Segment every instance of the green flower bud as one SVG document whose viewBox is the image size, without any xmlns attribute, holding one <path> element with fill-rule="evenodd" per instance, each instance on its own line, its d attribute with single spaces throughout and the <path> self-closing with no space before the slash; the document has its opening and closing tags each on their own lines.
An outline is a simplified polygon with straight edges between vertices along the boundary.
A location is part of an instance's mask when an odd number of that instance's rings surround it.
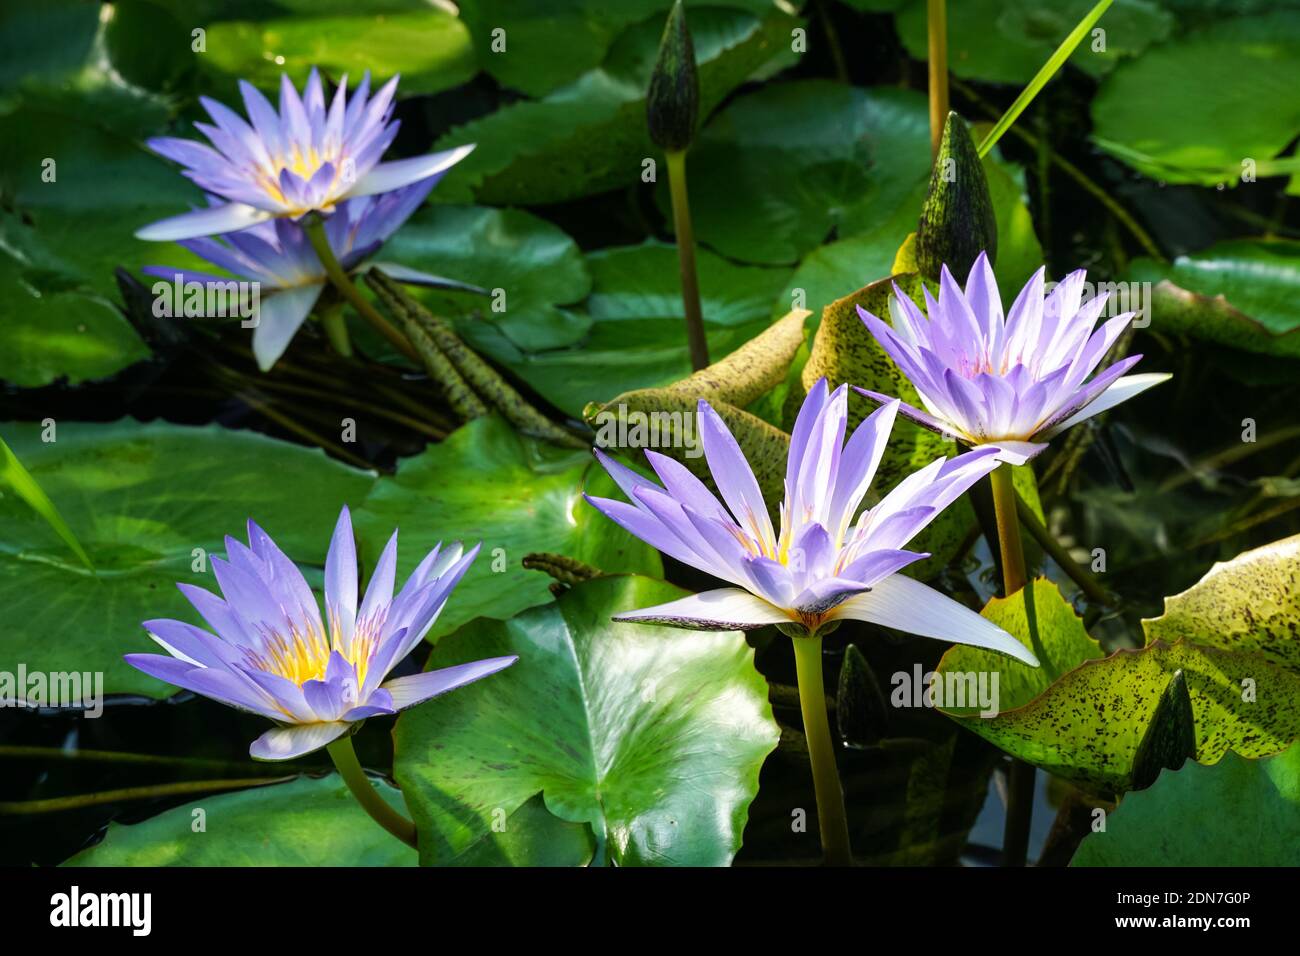
<svg viewBox="0 0 1300 956">
<path fill-rule="evenodd" d="M 979 155 L 966 123 L 954 112 L 949 112 L 940 149 L 934 163 L 928 191 L 917 227 L 915 249 L 916 261 L 921 274 L 929 278 L 937 278 L 944 263 L 959 281 L 964 281 L 980 252 L 986 252 L 991 263 L 995 262 L 997 247 L 997 226 L 988 184 Z"/>
<path fill-rule="evenodd" d="M 1154 783 L 1163 769 L 1178 770 L 1186 760 L 1196 758 L 1196 739 L 1194 714 L 1184 673 L 1181 669 L 1176 671 L 1163 693 L 1151 721 L 1136 750 L 1132 772 L 1132 789 L 1144 789 Z"/>
<path fill-rule="evenodd" d="M 663 150 L 672 152 L 685 150 L 693 141 L 699 110 L 699 82 L 694 50 L 681 0 L 677 0 L 669 15 L 662 37 L 658 57 L 652 74 L 647 97 L 647 121 L 651 140 Z"/>
</svg>

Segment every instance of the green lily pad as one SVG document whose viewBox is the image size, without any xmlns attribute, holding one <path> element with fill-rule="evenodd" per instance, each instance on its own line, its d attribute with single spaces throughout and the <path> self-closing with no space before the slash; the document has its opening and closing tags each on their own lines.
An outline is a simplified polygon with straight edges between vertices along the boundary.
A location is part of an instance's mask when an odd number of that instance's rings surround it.
<svg viewBox="0 0 1300 956">
<path fill-rule="evenodd" d="M 555 203 L 640 181 L 644 160 L 661 156 L 649 140 L 645 120 L 645 95 L 663 27 L 663 17 L 655 14 L 621 33 L 600 65 L 538 100 L 513 103 L 486 117 L 463 125 L 438 141 L 438 148 L 476 142 L 476 151 L 450 171 L 433 196 L 434 201 L 463 202 L 473 199 L 492 205 Z M 706 117 L 724 97 L 765 64 L 790 57 L 790 31 L 800 21 L 773 8 L 764 18 L 739 10 L 704 8 L 690 12 L 690 25 L 699 68 L 701 117 Z"/>
<path fill-rule="evenodd" d="M 1260 166 L 1273 159 L 1300 133 L 1300 96 L 1295 83 L 1295 65 L 1300 58 L 1300 11 L 1278 11 L 1258 16 L 1234 16 L 1151 48 L 1141 57 L 1120 65 L 1105 81 L 1092 101 L 1093 139 L 1102 148 L 1147 175 L 1168 182 L 1214 184 L 1238 181 L 1245 170 L 1243 162 L 1250 159 Z M 1242 95 L 1242 78 L 1249 77 L 1249 95 Z"/>
<path fill-rule="evenodd" d="M 223 794 L 215 794 L 166 811 L 137 825 L 111 824 L 101 842 L 76 854 L 62 865 L 71 867 L 254 866 L 336 867 L 341 866 L 416 866 L 418 854 L 372 821 L 336 773 L 320 778 L 300 777 L 292 781 Z M 401 792 L 384 781 L 371 781 L 384 800 L 400 812 L 406 813 Z M 200 819 L 205 829 L 196 831 Z"/>
<path fill-rule="evenodd" d="M 612 614 L 680 598 L 686 593 L 661 581 L 616 575 L 578 584 L 550 605 L 529 610 L 507 622 L 479 619 L 443 641 L 431 657 L 432 668 L 501 654 L 519 654 L 519 663 L 491 679 L 403 713 L 395 729 L 395 772 L 419 828 L 422 863 L 452 860 L 490 831 L 493 820 L 510 814 L 540 790 L 550 813 L 566 821 L 588 824 L 598 837 L 597 860 L 627 865 L 727 865 L 740 847 L 748 806 L 757 791 L 759 768 L 780 737 L 767 698 L 766 682 L 753 666 L 753 653 L 739 632 L 703 633 L 610 622 Z"/>
<path fill-rule="evenodd" d="M 1178 772 L 1165 771 L 1151 788 L 1127 795 L 1118 808 L 1107 816 L 1105 831 L 1086 835 L 1070 866 L 1168 866 L 1172 867 L 1223 866 L 1251 867 L 1300 865 L 1300 744 L 1293 744 L 1286 752 L 1254 761 L 1229 752 L 1218 764 L 1208 767 L 1189 762 Z"/>
<path fill-rule="evenodd" d="M 872 229 L 910 199 L 918 183 L 927 180 L 930 166 L 928 115 L 925 97 L 911 90 L 855 88 L 825 80 L 803 80 L 766 86 L 735 101 L 711 121 L 688 156 L 687 166 L 693 222 L 697 238 L 731 259 L 767 264 L 794 263 L 835 233 L 845 236 Z M 668 186 L 666 177 L 659 182 L 659 205 L 668 212 Z"/>
<path fill-rule="evenodd" d="M 543 551 L 567 555 L 607 572 L 663 573 L 658 553 L 603 517 L 582 499 L 584 489 L 606 497 L 617 492 L 589 452 L 557 449 L 518 435 L 503 419 L 488 417 L 475 420 L 421 454 L 400 462 L 396 476 L 380 479 L 354 517 L 368 564 L 373 564 L 393 526 L 402 527 L 398 574 L 407 575 L 436 542 L 462 541 L 467 547 L 482 542 L 482 552 L 459 585 L 428 636 L 432 642 L 478 616 L 506 620 L 525 608 L 551 601 L 548 576 L 522 568 L 521 561 L 527 553 Z"/>
<path fill-rule="evenodd" d="M 518 375 L 558 408 L 578 418 L 587 402 L 604 402 L 625 391 L 667 385 L 686 377 L 691 371 L 680 291 L 677 252 L 673 246 L 651 241 L 641 245 L 600 250 L 586 257 L 593 284 L 586 310 L 592 324 L 586 339 L 578 347 L 516 356 L 499 356 Z M 703 249 L 698 249 L 697 264 L 703 316 L 711 360 L 721 359 L 764 330 L 770 323 L 773 305 L 789 274 L 784 270 L 735 265 Z"/>
<path fill-rule="evenodd" d="M 1164 691 L 1175 674 L 1181 669 L 1189 692 L 1194 717 L 1197 761 L 1213 765 L 1230 749 L 1252 758 L 1278 753 L 1300 737 L 1300 674 L 1278 667 L 1258 655 L 1230 652 L 1181 641 L 1173 645 L 1154 643 L 1140 650 L 1121 650 L 1106 658 L 1088 661 L 1063 675 L 1029 703 L 988 718 L 962 718 L 963 725 L 1008 753 L 1089 790 L 1119 792 L 1131 787 L 1134 756 Z"/>
<path fill-rule="evenodd" d="M 936 671 L 937 675 L 997 674 L 996 707 L 1003 712 L 1029 704 L 1062 675 L 1088 660 L 1098 659 L 1104 656 L 1099 644 L 1086 633 L 1082 621 L 1054 583 L 1043 577 L 1008 598 L 993 598 L 980 614 L 1005 630 L 1033 652 L 1040 662 L 1040 667 L 1033 667 L 1002 654 L 964 645 L 955 645 L 945 652 Z M 980 707 L 973 702 L 958 707 L 948 699 L 942 711 L 977 731 Z"/>
<path fill-rule="evenodd" d="M 1253 653 L 1300 674 L 1300 550 L 1300 534 L 1242 553 L 1228 562 L 1216 563 L 1204 577 L 1185 592 L 1166 598 L 1162 616 L 1142 621 L 1148 642 L 1163 640 L 1170 642 L 1185 638 L 1202 645 Z"/>
<path fill-rule="evenodd" d="M 374 477 L 327 459 L 324 454 L 250 432 L 124 421 L 109 424 L 57 423 L 53 441 L 42 441 L 43 426 L 19 422 L 1 426 L 8 444 L 53 501 L 90 556 L 98 573 L 88 571 L 40 516 L 15 495 L 0 496 L 0 601 L 5 602 L 7 626 L 0 634 L 0 660 L 23 661 L 31 672 L 103 672 L 103 692 L 167 697 L 173 689 L 125 664 L 122 654 L 156 649 L 140 625 L 146 619 L 168 617 L 202 623 L 174 584 L 181 581 L 214 588 L 206 555 L 224 552 L 224 535 L 242 536 L 248 518 L 256 519 L 291 557 L 300 562 L 321 564 L 341 505 L 360 503 Z"/>
<path fill-rule="evenodd" d="M 448 315 L 476 310 L 519 350 L 534 351 L 570 345 L 582 338 L 590 324 L 584 315 L 561 307 L 581 302 L 591 290 L 591 278 L 579 247 L 563 230 L 523 210 L 441 205 L 420 210 L 385 246 L 379 257 L 408 267 L 479 286 L 491 292 L 500 290 L 504 299 L 422 292 L 411 288 L 439 314 Z M 499 301 L 505 311 L 494 311 Z"/>
<path fill-rule="evenodd" d="M 1077 24 L 1095 5 L 1096 0 L 1061 0 L 1047 5 L 1036 0 L 965 0 L 947 5 L 948 59 L 950 71 L 961 78 L 1020 85 L 1028 83 Z M 1095 49 L 1096 38 L 1090 34 L 1066 62 L 1094 76 L 1100 76 L 1112 70 L 1121 59 L 1135 56 L 1168 35 L 1175 18 L 1151 0 L 1116 0 L 1097 25 L 1105 31 L 1104 49 Z M 899 35 L 911 56 L 925 62 L 927 56 L 926 0 L 909 0 L 896 19 Z"/>
<path fill-rule="evenodd" d="M 477 71 L 477 61 L 467 27 L 455 14 L 421 3 L 401 4 L 409 9 L 391 9 L 395 4 L 386 4 L 389 10 L 370 11 L 362 4 L 336 11 L 307 8 L 290 16 L 258 20 L 225 20 L 207 24 L 206 51 L 201 59 L 205 67 L 270 88 L 277 87 L 284 72 L 301 87 L 313 66 L 335 78 L 346 72 L 354 85 L 366 69 L 380 83 L 399 73 L 403 95 L 444 91 L 470 80 Z"/>
<path fill-rule="evenodd" d="M 1188 335 L 1240 349 L 1272 355 L 1300 357 L 1300 311 L 1295 304 L 1300 293 L 1300 242 L 1282 239 L 1241 239 L 1222 242 L 1199 252 L 1179 257 L 1172 263 L 1161 263 L 1146 258 L 1135 260 L 1130 268 L 1132 280 L 1154 283 L 1151 307 L 1153 329 L 1163 332 Z"/>
</svg>

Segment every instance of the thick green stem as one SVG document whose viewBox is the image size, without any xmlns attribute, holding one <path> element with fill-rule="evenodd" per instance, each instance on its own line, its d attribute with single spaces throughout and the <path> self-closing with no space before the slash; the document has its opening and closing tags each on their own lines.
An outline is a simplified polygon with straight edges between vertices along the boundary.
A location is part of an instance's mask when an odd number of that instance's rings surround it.
<svg viewBox="0 0 1300 956">
<path fill-rule="evenodd" d="M 851 866 L 852 859 L 844 800 L 835 758 L 835 752 L 828 721 L 822 670 L 822 638 L 818 636 L 793 638 L 800 703 L 813 774 L 820 834 L 825 863 L 834 866 Z"/>
<path fill-rule="evenodd" d="M 306 233 L 331 282 L 343 297 L 396 348 L 409 358 L 419 362 L 420 357 L 409 341 L 373 307 L 348 276 L 335 256 L 326 236 L 323 219 L 313 218 L 307 220 Z"/>
<path fill-rule="evenodd" d="M 695 246 L 688 197 L 685 161 L 685 150 L 667 152 L 666 156 L 679 260 L 682 294 L 691 362 L 695 371 L 705 368 L 710 364 L 703 322 L 695 258 Z"/>
<path fill-rule="evenodd" d="M 932 159 L 938 155 L 949 110 L 948 70 L 947 63 L 946 0 L 927 0 L 928 64 L 929 111 L 932 146 Z"/>
<path fill-rule="evenodd" d="M 1027 578 L 1016 505 L 1017 497 L 1012 478 L 1012 465 L 1003 463 L 990 474 L 995 510 L 1004 585 L 1004 596 L 1009 597 L 1025 586 Z"/>
<path fill-rule="evenodd" d="M 992 487 L 1004 583 L 1004 595 L 1009 597 L 1024 588 L 1027 581 L 1022 543 L 1017 512 L 1017 494 L 1014 487 L 1012 465 L 1002 464 L 990 474 Z M 1004 828 L 1003 865 L 1012 867 L 1025 866 L 1032 818 L 1035 769 L 1030 765 L 1014 759 L 1008 779 L 1007 813 Z"/>
<path fill-rule="evenodd" d="M 349 735 L 345 735 L 327 746 L 327 750 L 341 776 L 354 796 L 371 817 L 391 834 L 412 847 L 417 847 L 417 832 L 413 823 L 389 805 L 372 786 L 358 760 Z"/>
</svg>

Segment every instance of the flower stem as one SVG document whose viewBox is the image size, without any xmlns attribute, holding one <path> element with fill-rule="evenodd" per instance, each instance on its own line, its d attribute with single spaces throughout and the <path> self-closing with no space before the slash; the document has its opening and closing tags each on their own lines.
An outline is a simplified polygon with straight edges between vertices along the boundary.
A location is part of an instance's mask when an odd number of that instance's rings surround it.
<svg viewBox="0 0 1300 956">
<path fill-rule="evenodd" d="M 344 781 L 363 808 L 376 822 L 394 836 L 413 847 L 417 847 L 417 832 L 413 823 L 393 808 L 382 798 L 371 784 L 359 762 L 352 744 L 350 735 L 346 735 L 327 745 L 326 749 Z"/>
<path fill-rule="evenodd" d="M 1012 465 L 1004 463 L 990 473 L 1004 582 L 1004 596 L 1009 597 L 1025 587 L 1027 579 L 1016 504 L 1018 497 L 1014 487 Z M 1035 779 L 1035 770 L 1033 766 L 1018 760 L 1013 760 L 1008 778 L 1007 810 L 1004 828 L 1003 866 L 1020 867 L 1026 864 L 1032 816 Z"/>
<path fill-rule="evenodd" d="M 420 361 L 419 355 L 407 339 L 376 310 L 350 279 L 334 254 L 325 232 L 324 222 L 319 218 L 313 218 L 307 221 L 306 229 L 307 235 L 330 280 L 342 296 L 388 340 L 394 347 L 416 362 Z"/>
<path fill-rule="evenodd" d="M 697 371 L 709 365 L 708 349 L 703 323 L 695 256 L 695 246 L 688 197 L 684 150 L 666 152 L 670 189 L 679 261 L 683 302 L 692 368 Z"/>
<path fill-rule="evenodd" d="M 929 109 L 932 148 L 932 159 L 938 155 L 949 110 L 947 51 L 946 0 L 927 0 L 928 66 Z"/>
<path fill-rule="evenodd" d="M 337 353 L 346 358 L 352 357 L 353 352 L 343 313 L 342 303 L 330 306 L 322 311 L 320 318 L 327 337 Z"/>
<path fill-rule="evenodd" d="M 835 866 L 851 866 L 852 860 L 844 800 L 827 715 L 822 669 L 822 637 L 817 636 L 793 638 L 800 703 L 812 767 L 820 834 L 825 864 Z"/>
<path fill-rule="evenodd" d="M 1009 597 L 1025 586 L 1027 580 L 1023 550 L 1016 505 L 1017 496 L 1013 482 L 1012 465 L 1003 463 L 990 474 L 996 519 L 1004 585 L 1004 596 Z"/>
</svg>

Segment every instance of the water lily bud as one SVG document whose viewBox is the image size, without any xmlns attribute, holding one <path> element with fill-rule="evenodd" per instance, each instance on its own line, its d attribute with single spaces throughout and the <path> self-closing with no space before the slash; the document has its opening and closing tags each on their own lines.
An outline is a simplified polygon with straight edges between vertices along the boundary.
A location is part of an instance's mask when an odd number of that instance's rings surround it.
<svg viewBox="0 0 1300 956">
<path fill-rule="evenodd" d="M 647 97 L 647 121 L 651 140 L 664 151 L 675 152 L 685 150 L 693 140 L 699 111 L 699 83 L 693 43 L 687 26 L 681 0 L 677 0 L 669 15 L 662 37 L 658 56 L 651 79 Z"/>
<path fill-rule="evenodd" d="M 849 644 L 846 649 L 839 677 L 837 700 L 837 722 L 841 739 L 847 745 L 853 747 L 866 747 L 878 743 L 888 731 L 888 709 L 884 693 L 867 661 L 855 644 Z"/>
<path fill-rule="evenodd" d="M 954 112 L 950 112 L 946 122 L 942 142 L 933 167 L 929 188 L 918 224 L 916 239 L 916 259 L 922 275 L 936 280 L 944 263 L 954 275 L 966 277 L 981 251 L 986 252 L 990 263 L 996 260 L 997 233 L 996 222 L 988 185 L 978 152 L 965 122 Z"/>
</svg>

